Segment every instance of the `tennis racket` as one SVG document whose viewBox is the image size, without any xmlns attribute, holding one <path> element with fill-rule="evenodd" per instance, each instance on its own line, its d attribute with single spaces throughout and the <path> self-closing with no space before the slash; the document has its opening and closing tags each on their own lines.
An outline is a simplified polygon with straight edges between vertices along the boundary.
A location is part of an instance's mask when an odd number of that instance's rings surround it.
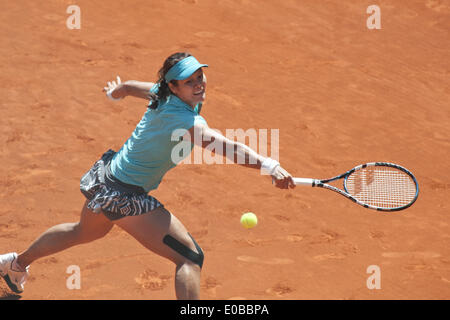
<svg viewBox="0 0 450 320">
<path fill-rule="evenodd" d="M 374 162 L 360 165 L 338 176 L 328 179 L 321 180 L 305 178 L 293 178 L 295 184 L 308 186 L 325 188 L 336 192 L 346 197 L 356 203 L 364 207 L 381 211 L 396 211 L 405 209 L 409 207 L 416 201 L 419 191 L 418 182 L 412 173 L 404 167 L 396 164 L 381 162 Z M 343 179 L 343 190 L 328 184 L 328 183 L 339 179 Z"/>
</svg>

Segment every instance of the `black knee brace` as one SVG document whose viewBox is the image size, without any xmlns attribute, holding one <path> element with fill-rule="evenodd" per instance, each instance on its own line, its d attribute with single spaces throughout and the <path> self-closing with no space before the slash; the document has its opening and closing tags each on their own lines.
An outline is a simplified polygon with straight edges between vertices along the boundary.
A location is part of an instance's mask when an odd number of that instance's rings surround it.
<svg viewBox="0 0 450 320">
<path fill-rule="evenodd" d="M 197 253 L 193 251 L 177 240 L 171 236 L 170 235 L 166 235 L 163 239 L 163 243 L 165 244 L 181 255 L 198 265 L 202 268 L 204 257 L 203 251 L 197 243 L 189 233 L 188 233 L 195 246 L 198 253 Z"/>
</svg>

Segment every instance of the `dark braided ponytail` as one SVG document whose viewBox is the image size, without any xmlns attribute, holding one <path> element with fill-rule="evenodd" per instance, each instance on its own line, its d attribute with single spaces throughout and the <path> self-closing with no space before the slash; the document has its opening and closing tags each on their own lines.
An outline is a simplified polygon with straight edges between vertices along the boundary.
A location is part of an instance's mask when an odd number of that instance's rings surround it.
<svg viewBox="0 0 450 320">
<path fill-rule="evenodd" d="M 160 86 L 156 93 L 149 93 L 150 101 L 149 108 L 155 109 L 159 106 L 160 102 L 164 102 L 171 93 L 169 86 L 165 79 L 166 73 L 177 63 L 185 58 L 191 56 L 191 54 L 184 52 L 179 52 L 173 54 L 166 59 L 162 67 L 158 72 L 158 79 L 156 83 Z M 176 86 L 178 85 L 177 80 L 173 80 L 170 82 Z"/>
</svg>

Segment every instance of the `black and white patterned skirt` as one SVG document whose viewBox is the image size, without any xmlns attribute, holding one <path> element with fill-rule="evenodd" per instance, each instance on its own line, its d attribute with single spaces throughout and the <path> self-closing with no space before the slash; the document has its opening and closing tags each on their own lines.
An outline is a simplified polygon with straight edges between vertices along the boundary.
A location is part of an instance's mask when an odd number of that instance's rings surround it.
<svg viewBox="0 0 450 320">
<path fill-rule="evenodd" d="M 110 170 L 110 164 L 113 157 L 116 152 L 110 149 L 102 155 L 102 156 L 81 179 L 80 184 L 80 190 L 89 201 L 87 207 L 96 213 L 104 212 L 102 213 L 111 220 L 116 220 L 128 216 L 134 216 L 150 212 L 159 207 L 163 206 L 157 199 L 151 196 L 141 187 L 124 183 L 113 176 Z"/>
</svg>

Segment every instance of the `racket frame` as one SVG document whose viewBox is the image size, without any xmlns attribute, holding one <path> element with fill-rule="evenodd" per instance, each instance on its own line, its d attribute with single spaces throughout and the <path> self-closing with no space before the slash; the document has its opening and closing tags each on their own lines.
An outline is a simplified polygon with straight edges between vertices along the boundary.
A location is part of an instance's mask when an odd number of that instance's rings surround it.
<svg viewBox="0 0 450 320">
<path fill-rule="evenodd" d="M 304 178 L 293 178 L 295 185 L 301 185 L 308 186 L 325 188 L 333 191 L 344 196 L 350 200 L 366 208 L 373 209 L 379 211 L 397 211 L 405 209 L 409 207 L 417 200 L 419 192 L 419 188 L 417 180 L 411 172 L 405 168 L 399 165 L 387 162 L 372 162 L 359 165 L 344 173 L 340 175 L 336 176 L 332 178 L 320 180 L 316 179 Z M 416 192 L 414 197 L 412 201 L 407 204 L 403 206 L 393 208 L 389 208 L 379 207 L 367 204 L 357 199 L 348 193 L 347 184 L 347 180 L 350 175 L 356 171 L 363 169 L 370 166 L 382 166 L 394 168 L 399 170 L 409 175 L 415 184 L 416 188 Z M 344 190 L 338 188 L 327 183 L 337 180 L 343 179 Z"/>
</svg>

